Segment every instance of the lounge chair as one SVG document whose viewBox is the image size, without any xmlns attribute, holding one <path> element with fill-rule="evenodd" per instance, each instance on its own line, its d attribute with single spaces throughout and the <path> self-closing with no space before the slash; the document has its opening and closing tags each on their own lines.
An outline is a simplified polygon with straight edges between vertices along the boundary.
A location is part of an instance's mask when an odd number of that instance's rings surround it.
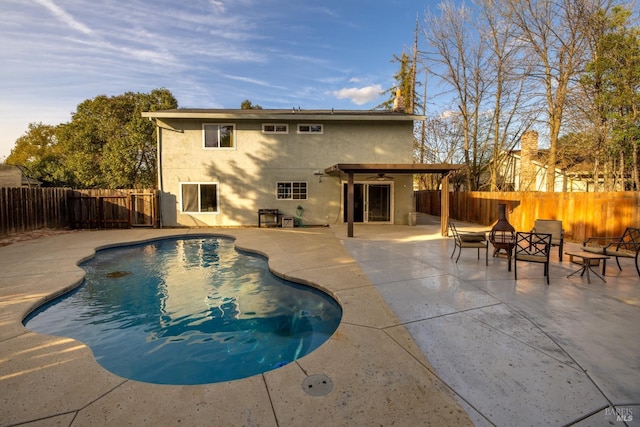
<svg viewBox="0 0 640 427">
<path fill-rule="evenodd" d="M 619 258 L 634 258 L 637 272 L 640 277 L 640 267 L 638 261 L 640 250 L 640 228 L 627 227 L 622 236 L 612 237 L 591 237 L 585 240 L 581 249 L 586 252 L 606 255 L 611 257 L 615 257 L 619 270 L 622 270 L 619 260 Z"/>
</svg>

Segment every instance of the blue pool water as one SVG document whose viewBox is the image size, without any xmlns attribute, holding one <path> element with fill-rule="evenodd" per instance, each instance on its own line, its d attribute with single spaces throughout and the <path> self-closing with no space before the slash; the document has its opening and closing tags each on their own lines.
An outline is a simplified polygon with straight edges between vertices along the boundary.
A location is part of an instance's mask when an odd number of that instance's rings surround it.
<svg viewBox="0 0 640 427">
<path fill-rule="evenodd" d="M 239 379 L 278 368 L 313 351 L 332 335 L 340 322 L 342 311 L 336 301 L 319 290 L 279 279 L 269 271 L 265 258 L 236 251 L 232 240 L 223 238 L 189 238 L 156 242 L 99 251 L 95 257 L 80 266 L 87 271 L 85 281 L 81 287 L 40 308 L 25 319 L 25 327 L 37 332 L 73 338 L 88 344 L 100 365 L 119 376 L 145 382 L 161 384 L 203 384 Z"/>
</svg>

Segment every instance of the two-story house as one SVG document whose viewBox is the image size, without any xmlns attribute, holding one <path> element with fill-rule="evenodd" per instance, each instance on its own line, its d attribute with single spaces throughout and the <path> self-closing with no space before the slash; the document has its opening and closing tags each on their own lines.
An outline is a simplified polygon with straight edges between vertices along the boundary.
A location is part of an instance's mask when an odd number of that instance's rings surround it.
<svg viewBox="0 0 640 427">
<path fill-rule="evenodd" d="M 413 209 L 413 185 L 411 172 L 398 166 L 412 164 L 414 121 L 423 117 L 388 111 L 272 110 L 176 109 L 142 113 L 156 122 L 158 138 L 158 161 L 162 224 L 166 226 L 234 226 L 257 225 L 259 209 L 277 209 L 286 216 L 293 217 L 299 225 L 320 225 L 347 222 L 348 176 L 352 177 L 353 222 L 406 224 Z M 342 170 L 340 164 L 357 165 L 348 171 Z M 378 168 L 371 165 L 385 165 L 390 167 Z"/>
</svg>

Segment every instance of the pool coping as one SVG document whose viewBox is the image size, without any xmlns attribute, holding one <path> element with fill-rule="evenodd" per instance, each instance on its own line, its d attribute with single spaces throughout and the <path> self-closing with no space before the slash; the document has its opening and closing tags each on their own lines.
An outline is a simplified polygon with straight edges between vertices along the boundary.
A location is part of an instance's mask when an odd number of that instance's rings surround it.
<svg viewBox="0 0 640 427">
<path fill-rule="evenodd" d="M 160 424 L 271 425 L 435 424 L 440 425 L 471 425 L 467 415 L 455 400 L 452 393 L 438 377 L 407 331 L 363 272 L 329 228 L 273 229 L 241 228 L 217 229 L 143 229 L 77 232 L 22 242 L 0 248 L 0 345 L 0 425 L 6 426 L 29 422 L 68 425 Z M 135 244 L 169 237 L 213 235 L 233 238 L 237 248 L 267 257 L 270 269 L 281 278 L 317 287 L 332 295 L 342 306 L 343 318 L 335 334 L 314 352 L 281 368 L 245 379 L 206 385 L 180 386 L 153 385 L 122 378 L 103 370 L 85 345 L 70 339 L 36 334 L 25 329 L 21 322 L 35 307 L 79 285 L 84 275 L 78 264 L 94 255 L 96 250 L 127 244 Z M 317 374 L 330 378 L 334 388 L 324 396 L 309 395 L 303 388 L 304 379 Z"/>
</svg>

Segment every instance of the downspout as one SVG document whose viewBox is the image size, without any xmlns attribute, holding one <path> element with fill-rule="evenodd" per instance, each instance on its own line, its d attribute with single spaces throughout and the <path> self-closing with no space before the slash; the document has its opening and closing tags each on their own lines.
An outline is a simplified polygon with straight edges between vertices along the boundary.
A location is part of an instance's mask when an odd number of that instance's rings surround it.
<svg viewBox="0 0 640 427">
<path fill-rule="evenodd" d="M 156 124 L 157 136 L 157 163 L 158 185 L 157 185 L 159 193 L 158 198 L 158 226 L 161 230 L 163 227 L 162 213 L 163 211 L 163 191 L 162 168 L 162 159 L 161 155 L 162 137 L 162 128 Z"/>
</svg>

